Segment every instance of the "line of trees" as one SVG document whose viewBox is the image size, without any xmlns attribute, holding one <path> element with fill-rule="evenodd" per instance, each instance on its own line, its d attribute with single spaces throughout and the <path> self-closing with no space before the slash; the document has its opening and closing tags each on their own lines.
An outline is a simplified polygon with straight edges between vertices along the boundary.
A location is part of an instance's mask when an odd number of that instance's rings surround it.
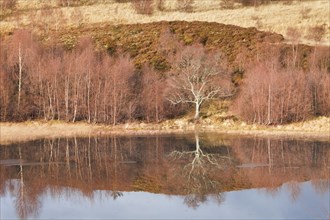
<svg viewBox="0 0 330 220">
<path fill-rule="evenodd" d="M 225 98 L 233 100 L 232 109 L 238 117 L 246 121 L 263 124 L 279 124 L 303 120 L 316 115 L 330 115 L 330 76 L 326 65 L 319 65 L 317 49 L 311 56 L 310 67 L 307 71 L 297 67 L 298 54 L 294 53 L 295 62 L 287 61 L 287 65 L 277 61 L 281 54 L 272 54 L 268 59 L 243 66 L 245 71 L 242 83 L 238 83 L 239 88 L 234 88 L 231 78 L 231 73 L 225 58 L 216 51 L 208 50 L 200 45 L 183 46 L 171 36 L 164 34 L 160 38 L 160 45 L 168 45 L 159 49 L 166 57 L 172 67 L 168 72 L 158 72 L 151 67 L 146 65 L 141 68 L 136 68 L 132 58 L 119 50 L 114 54 L 110 55 L 103 51 L 97 51 L 90 37 L 82 37 L 71 51 L 55 44 L 46 46 L 40 43 L 36 37 L 26 30 L 18 30 L 6 39 L 1 39 L 0 62 L 0 121 L 21 121 L 34 119 L 76 121 L 86 121 L 90 123 L 104 123 L 115 124 L 138 120 L 149 122 L 156 122 L 175 117 L 187 112 L 190 108 L 195 110 L 195 120 L 199 119 L 199 113 L 203 103 L 208 102 L 214 99 Z M 175 48 L 174 52 L 170 49 L 171 45 Z"/>
<path fill-rule="evenodd" d="M 232 106 L 232 110 L 244 120 L 254 123 L 263 124 L 281 124 L 291 122 L 303 121 L 314 116 L 330 116 L 330 75 L 326 65 L 313 65 L 316 63 L 314 57 L 310 58 L 310 66 L 308 70 L 304 70 L 296 67 L 296 62 L 291 62 L 296 60 L 297 54 L 293 52 L 291 59 L 286 61 L 285 68 L 284 64 L 278 61 L 279 54 L 270 52 L 268 60 L 254 63 L 251 67 L 247 69 L 245 78 L 238 94 Z"/>
<path fill-rule="evenodd" d="M 20 30 L 15 32 L 9 40 L 2 42 L 1 56 L 0 99 L 1 121 L 38 119 L 51 120 L 55 119 L 75 122 L 82 120 L 95 123 L 99 122 L 115 124 L 133 120 L 159 121 L 183 113 L 183 107 L 173 107 L 165 98 L 167 79 L 163 76 L 147 66 L 140 69 L 136 69 L 132 59 L 126 54 L 119 52 L 115 56 L 110 56 L 104 52 L 96 51 L 91 39 L 87 37 L 80 39 L 77 46 L 70 52 L 58 46 L 45 47 L 38 43 L 34 36 L 26 30 Z"/>
<path fill-rule="evenodd" d="M 82 120 L 95 123 L 99 122 L 115 124 L 135 120 L 145 120 L 149 122 L 158 122 L 164 119 L 174 117 L 185 112 L 186 107 L 190 104 L 195 106 L 195 119 L 199 119 L 199 112 L 201 103 L 220 96 L 225 96 L 230 93 L 230 78 L 227 72 L 223 72 L 221 65 L 222 60 L 216 59 L 216 53 L 207 52 L 201 45 L 195 45 L 183 48 L 178 42 L 175 46 L 182 47 L 176 54 L 172 54 L 172 74 L 161 74 L 148 66 L 144 66 L 140 69 L 135 68 L 133 61 L 129 56 L 119 51 L 116 55 L 110 56 L 104 52 L 96 51 L 91 38 L 85 37 L 80 39 L 77 46 L 71 52 L 59 47 L 53 46 L 46 48 L 37 42 L 32 34 L 25 30 L 20 30 L 15 32 L 1 52 L 1 95 L 0 99 L 1 121 L 34 119 L 75 121 Z M 174 106 L 173 103 L 181 105 Z"/>
</svg>

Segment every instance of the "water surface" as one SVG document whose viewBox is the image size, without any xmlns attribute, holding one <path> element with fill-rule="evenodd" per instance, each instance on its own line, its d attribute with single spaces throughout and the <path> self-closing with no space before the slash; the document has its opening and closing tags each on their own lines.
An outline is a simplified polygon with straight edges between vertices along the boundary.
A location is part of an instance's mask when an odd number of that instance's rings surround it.
<svg viewBox="0 0 330 220">
<path fill-rule="evenodd" d="M 330 150 L 329 142 L 286 139 L 252 138 L 225 136 L 210 134 L 189 134 L 185 135 L 150 136 L 138 137 L 102 137 L 45 139 L 6 146 L 0 146 L 0 195 L 1 219 L 132 219 L 325 219 L 329 218 Z"/>
</svg>

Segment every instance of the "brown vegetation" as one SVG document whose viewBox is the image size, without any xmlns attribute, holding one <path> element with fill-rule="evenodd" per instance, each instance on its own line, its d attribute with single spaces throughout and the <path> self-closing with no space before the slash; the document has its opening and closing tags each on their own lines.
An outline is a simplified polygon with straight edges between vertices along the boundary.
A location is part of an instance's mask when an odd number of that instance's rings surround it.
<svg viewBox="0 0 330 220">
<path fill-rule="evenodd" d="M 242 119 L 250 122 L 262 124 L 278 124 L 294 122 L 302 120 L 303 121 L 316 115 L 324 115 L 329 116 L 329 93 L 330 89 L 329 60 L 329 52 L 323 51 L 317 51 L 320 47 L 314 46 L 314 52 L 299 43 L 301 34 L 296 28 L 288 28 L 287 35 L 291 37 L 292 45 L 292 50 L 290 51 L 289 47 L 284 47 L 280 50 L 277 48 L 268 48 L 268 53 L 262 62 L 257 62 L 252 64 L 253 67 L 247 67 L 246 76 L 243 81 L 240 93 L 236 98 L 232 110 L 238 114 Z M 324 33 L 320 31 L 315 31 L 314 35 L 319 37 L 318 42 Z M 305 58 L 306 53 L 315 53 L 307 59 Z"/>
<path fill-rule="evenodd" d="M 144 63 L 151 64 L 157 70 L 165 71 L 170 68 L 169 61 L 169 57 L 174 55 L 178 51 L 176 41 L 180 44 L 189 45 L 200 43 L 208 49 L 216 49 L 225 56 L 227 62 L 233 63 L 239 54 L 243 55 L 250 59 L 254 59 L 257 56 L 262 57 L 265 52 L 264 47 L 270 44 L 279 44 L 283 42 L 283 36 L 274 33 L 266 32 L 261 32 L 254 28 L 242 28 L 237 26 L 214 23 L 177 21 L 175 22 L 165 22 L 130 25 L 108 25 L 100 27 L 86 27 L 65 29 L 56 34 L 44 36 L 48 42 L 55 42 L 59 44 L 64 44 L 66 48 L 72 49 L 80 37 L 86 35 L 91 35 L 99 49 L 107 49 L 110 54 L 120 50 L 128 53 L 133 58 L 136 65 L 141 67 Z"/>
<path fill-rule="evenodd" d="M 37 43 L 32 34 L 24 30 L 16 31 L 8 43 L 9 47 L 2 51 L 3 55 L 1 65 L 2 70 L 1 85 L 1 121 L 34 119 L 76 121 L 99 122 L 115 124 L 137 119 L 158 120 L 181 113 L 177 109 L 171 108 L 163 95 L 166 84 L 161 84 L 162 80 L 157 72 L 145 68 L 143 72 L 135 68 L 133 61 L 129 56 L 119 52 L 111 57 L 104 52 L 95 50 L 90 38 L 81 38 L 73 50 L 67 51 L 60 47 L 53 45 L 48 49 Z M 151 103 L 155 100 L 156 104 Z M 155 109 L 151 105 L 155 106 Z"/>
<path fill-rule="evenodd" d="M 305 72 L 296 68 L 282 68 L 276 63 L 258 63 L 247 73 L 247 77 L 243 81 L 243 85 L 240 93 L 236 99 L 233 108 L 243 120 L 254 123 L 265 124 L 280 124 L 301 121 L 303 121 L 316 115 L 329 115 L 330 79 L 329 73 L 325 70 L 319 69 L 315 67 Z"/>
<path fill-rule="evenodd" d="M 2 0 L 1 3 L 1 9 L 4 10 L 8 10 L 6 9 L 12 10 L 16 9 L 17 4 L 17 0 Z"/>
<path fill-rule="evenodd" d="M 143 14 L 150 15 L 152 14 L 154 9 L 153 8 L 153 0 L 132 0 L 132 3 L 135 10 L 138 14 Z"/>
<path fill-rule="evenodd" d="M 201 102 L 219 95 L 232 95 L 228 76 L 232 76 L 232 80 L 240 92 L 235 97 L 234 111 L 246 121 L 264 124 L 279 124 L 297 121 L 320 115 L 329 116 L 328 86 L 329 78 L 328 70 L 329 54 L 320 48 L 313 48 L 297 44 L 291 47 L 281 43 L 281 36 L 249 29 L 210 23 L 165 22 L 142 25 L 106 26 L 102 32 L 92 28 L 73 29 L 53 35 L 51 39 L 45 35 L 40 39 L 48 41 L 42 45 L 39 37 L 26 30 L 18 30 L 2 39 L 1 55 L 0 116 L 2 121 L 18 121 L 35 119 L 54 120 L 98 122 L 115 124 L 138 120 L 157 121 L 175 117 L 187 111 L 189 105 L 172 106 L 168 100 L 176 101 L 170 98 L 174 91 L 170 86 L 176 82 L 183 86 L 184 77 L 194 73 L 190 78 L 195 80 L 191 95 L 195 94 L 199 110 Z M 187 92 L 177 94 L 182 99 L 193 101 Z M 221 54 L 221 59 L 216 59 L 213 54 Z M 205 77 L 204 73 L 211 73 L 212 77 Z M 214 27 L 222 30 L 211 31 Z M 91 37 L 86 34 L 91 31 Z"/>
</svg>

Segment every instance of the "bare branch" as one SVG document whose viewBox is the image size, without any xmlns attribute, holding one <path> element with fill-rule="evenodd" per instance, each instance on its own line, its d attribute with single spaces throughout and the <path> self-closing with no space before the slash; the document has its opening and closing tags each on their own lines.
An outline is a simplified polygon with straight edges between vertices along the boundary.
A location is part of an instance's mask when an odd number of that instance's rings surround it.
<svg viewBox="0 0 330 220">
<path fill-rule="evenodd" d="M 225 89 L 229 84 L 229 77 L 226 81 L 221 73 L 223 72 L 217 64 L 219 63 L 215 58 L 215 54 L 207 54 L 203 47 L 193 47 L 190 52 L 188 49 L 187 54 L 183 54 L 177 64 L 177 72 L 171 79 L 170 85 L 172 89 L 170 93 L 171 98 L 167 98 L 172 104 L 187 103 L 191 103 L 195 104 L 195 119 L 199 119 L 199 114 L 200 106 L 204 101 L 216 98 L 217 97 L 228 97 L 233 94 L 229 94 L 230 89 Z"/>
</svg>

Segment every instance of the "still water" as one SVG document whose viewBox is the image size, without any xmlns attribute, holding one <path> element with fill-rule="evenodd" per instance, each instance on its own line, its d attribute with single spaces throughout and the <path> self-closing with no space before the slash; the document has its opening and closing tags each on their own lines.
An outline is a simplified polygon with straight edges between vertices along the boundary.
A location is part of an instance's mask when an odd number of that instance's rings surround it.
<svg viewBox="0 0 330 220">
<path fill-rule="evenodd" d="M 156 136 L 68 138 L 45 139 L 5 146 L 0 146 L 0 219 L 163 219 L 329 219 L 330 193 L 330 142 L 287 139 L 253 138 L 225 136 L 214 134 L 188 134 Z"/>
</svg>

